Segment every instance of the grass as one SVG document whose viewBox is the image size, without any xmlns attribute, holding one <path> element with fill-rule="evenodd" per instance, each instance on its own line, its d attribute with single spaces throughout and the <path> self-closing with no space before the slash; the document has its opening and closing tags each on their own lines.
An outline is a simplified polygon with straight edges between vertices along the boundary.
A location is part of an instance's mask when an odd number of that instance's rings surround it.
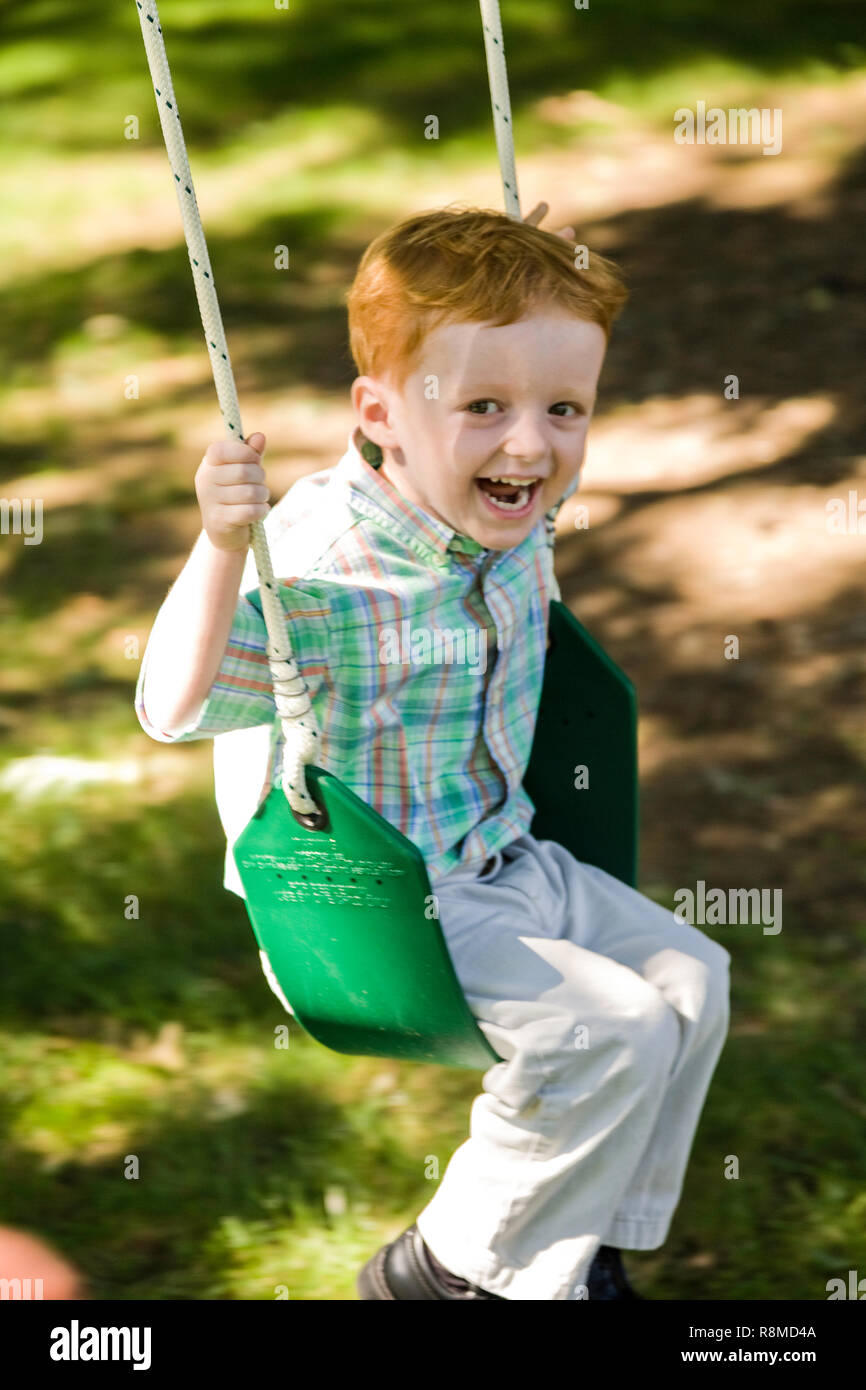
<svg viewBox="0 0 866 1390">
<path fill-rule="evenodd" d="M 0 1116 L 5 1157 L 0 1182 L 0 1206 L 9 1220 L 50 1234 L 89 1274 L 96 1298 L 352 1299 L 356 1266 L 380 1243 L 412 1220 L 429 1197 L 453 1150 L 463 1139 L 477 1078 L 469 1072 L 340 1056 L 318 1046 L 284 1014 L 263 983 L 243 905 L 215 888 L 221 874 L 222 836 L 205 784 L 161 805 L 104 790 L 38 801 L 6 818 L 0 877 L 7 954 L 0 995 L 5 1086 Z M 653 1298 L 821 1299 L 825 1279 L 863 1259 L 861 1040 L 855 1023 L 863 991 L 862 946 L 829 995 L 820 989 L 827 970 L 842 961 L 793 920 L 768 944 L 757 927 L 713 928 L 737 960 L 733 1029 L 711 1087 L 673 1233 L 662 1251 L 632 1255 L 636 1278 Z M 179 754 L 203 774 L 207 744 Z M 674 886 L 654 884 L 653 895 L 670 902 Z"/>
</svg>

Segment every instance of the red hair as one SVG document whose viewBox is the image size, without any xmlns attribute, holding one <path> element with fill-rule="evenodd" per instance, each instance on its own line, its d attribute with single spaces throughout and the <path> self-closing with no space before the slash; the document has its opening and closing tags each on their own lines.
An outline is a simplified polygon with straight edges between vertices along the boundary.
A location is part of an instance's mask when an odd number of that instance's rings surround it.
<svg viewBox="0 0 866 1390">
<path fill-rule="evenodd" d="M 425 336 L 445 321 L 513 323 L 541 308 L 556 306 L 601 326 L 607 338 L 628 294 L 616 265 L 596 252 L 589 253 L 587 269 L 576 268 L 573 245 L 560 236 L 493 210 L 451 206 L 413 215 L 378 235 L 365 250 L 347 297 L 350 347 L 359 375 L 389 377 L 400 389 L 416 366 Z"/>
</svg>

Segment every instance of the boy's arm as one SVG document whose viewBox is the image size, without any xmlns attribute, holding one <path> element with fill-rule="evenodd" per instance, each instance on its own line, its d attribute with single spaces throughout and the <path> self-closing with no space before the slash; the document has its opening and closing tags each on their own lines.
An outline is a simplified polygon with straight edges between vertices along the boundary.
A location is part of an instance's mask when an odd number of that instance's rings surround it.
<svg viewBox="0 0 866 1390">
<path fill-rule="evenodd" d="M 276 712 L 265 649 L 268 635 L 261 611 L 239 592 L 247 554 L 244 550 L 226 551 L 213 547 L 206 532 L 202 531 L 181 573 L 163 603 L 152 628 L 139 675 L 135 699 L 136 712 L 145 731 L 157 741 L 173 742 L 267 722 Z"/>
</svg>

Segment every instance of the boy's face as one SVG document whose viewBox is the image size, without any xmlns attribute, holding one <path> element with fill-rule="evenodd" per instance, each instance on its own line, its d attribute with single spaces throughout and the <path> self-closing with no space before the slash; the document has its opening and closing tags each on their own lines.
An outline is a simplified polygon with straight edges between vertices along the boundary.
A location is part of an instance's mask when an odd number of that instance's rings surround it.
<svg viewBox="0 0 866 1390">
<path fill-rule="evenodd" d="M 384 449 L 381 472 L 400 493 L 459 533 L 470 537 L 489 550 L 516 547 L 539 521 L 577 482 L 606 346 L 603 328 L 551 306 L 512 324 L 445 323 L 428 335 L 422 347 L 419 367 L 399 390 L 388 378 L 359 377 L 352 384 L 352 401 L 362 433 Z M 533 483 L 531 493 L 483 484 L 479 481 L 505 477 Z M 519 505 L 508 508 L 496 504 L 490 492 L 505 494 Z"/>
</svg>

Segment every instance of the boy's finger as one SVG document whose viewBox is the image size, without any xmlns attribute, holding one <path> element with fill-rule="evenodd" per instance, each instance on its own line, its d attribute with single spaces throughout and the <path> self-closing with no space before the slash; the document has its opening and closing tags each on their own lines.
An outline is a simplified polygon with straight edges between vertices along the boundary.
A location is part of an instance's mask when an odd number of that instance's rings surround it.
<svg viewBox="0 0 866 1390">
<path fill-rule="evenodd" d="M 542 200 L 523 221 L 532 225 L 537 225 L 547 213 L 548 209 L 548 205 Z"/>
<path fill-rule="evenodd" d="M 249 441 L 237 439 L 221 439 L 210 444 L 204 456 L 204 462 L 214 466 L 250 462 L 249 455 L 252 446 Z M 261 436 L 262 443 L 253 451 L 260 453 L 265 436 Z M 256 436 L 251 436 L 254 441 Z"/>
</svg>

